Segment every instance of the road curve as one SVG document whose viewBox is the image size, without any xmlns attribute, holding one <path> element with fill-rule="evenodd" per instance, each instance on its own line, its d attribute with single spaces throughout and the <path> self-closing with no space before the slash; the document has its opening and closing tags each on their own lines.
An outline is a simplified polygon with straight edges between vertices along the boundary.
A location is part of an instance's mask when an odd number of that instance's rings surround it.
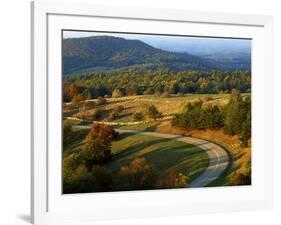
<svg viewBox="0 0 281 225">
<path fill-rule="evenodd" d="M 171 139 L 182 142 L 197 146 L 203 150 L 208 154 L 209 158 L 209 164 L 205 171 L 194 180 L 186 186 L 190 188 L 202 187 L 206 186 L 218 178 L 224 171 L 228 167 L 229 161 L 229 157 L 226 151 L 220 146 L 214 143 L 204 140 L 198 138 L 183 136 L 184 135 L 167 134 L 155 132 L 148 132 L 142 131 L 132 130 L 114 129 L 120 133 L 128 133 L 152 136 L 163 138 Z M 83 125 L 76 125 L 75 128 L 85 129 L 89 129 L 91 126 Z"/>
</svg>

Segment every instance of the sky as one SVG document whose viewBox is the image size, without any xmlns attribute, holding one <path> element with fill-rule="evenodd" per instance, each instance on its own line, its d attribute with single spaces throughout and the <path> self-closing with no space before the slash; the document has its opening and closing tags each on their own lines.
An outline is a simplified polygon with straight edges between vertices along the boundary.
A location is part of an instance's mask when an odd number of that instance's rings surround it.
<svg viewBox="0 0 281 225">
<path fill-rule="evenodd" d="M 251 40 L 247 39 L 241 39 L 219 38 L 214 38 L 183 36 L 157 35 L 134 34 L 122 33 L 111 33 L 79 31 L 63 31 L 63 39 L 70 38 L 74 38 L 94 36 L 99 36 L 103 35 L 119 37 L 123 38 L 128 39 L 140 40 L 156 48 L 159 48 L 163 50 L 177 52 L 188 52 L 194 54 L 213 54 L 217 52 L 223 53 L 232 52 L 241 52 L 251 54 Z"/>
</svg>

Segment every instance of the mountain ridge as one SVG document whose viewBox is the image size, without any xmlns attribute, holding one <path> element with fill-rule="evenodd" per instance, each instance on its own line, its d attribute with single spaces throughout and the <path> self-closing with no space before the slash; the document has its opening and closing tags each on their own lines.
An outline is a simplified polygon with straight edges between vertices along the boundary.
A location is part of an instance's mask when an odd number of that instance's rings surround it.
<svg viewBox="0 0 281 225">
<path fill-rule="evenodd" d="M 184 70 L 203 71 L 209 71 L 221 69 L 228 69 L 221 61 L 217 62 L 211 59 L 205 59 L 191 54 L 167 51 L 156 48 L 142 41 L 103 35 L 101 36 L 95 36 L 63 39 L 63 73 L 64 75 L 84 72 L 114 70 L 118 70 L 126 68 L 148 69 L 153 71 L 167 69 L 175 72 Z"/>
</svg>

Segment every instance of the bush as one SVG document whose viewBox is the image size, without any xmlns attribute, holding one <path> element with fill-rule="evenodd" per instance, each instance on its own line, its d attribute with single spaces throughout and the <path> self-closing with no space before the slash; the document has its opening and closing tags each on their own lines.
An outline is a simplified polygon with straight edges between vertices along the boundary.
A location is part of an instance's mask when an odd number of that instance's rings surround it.
<svg viewBox="0 0 281 225">
<path fill-rule="evenodd" d="M 64 166 L 63 187 L 63 192 L 64 194 L 71 193 L 84 193 L 97 191 L 99 190 L 99 186 L 96 181 L 94 176 L 87 169 L 83 164 L 78 165 L 75 169 L 69 169 L 68 165 L 64 162 Z M 75 161 L 77 161 L 76 158 Z"/>
<path fill-rule="evenodd" d="M 101 119 L 103 115 L 105 112 L 105 110 L 100 109 L 96 109 L 94 110 L 83 112 L 78 113 L 77 112 L 76 117 L 84 120 L 86 119 L 91 120 L 97 120 Z"/>
<path fill-rule="evenodd" d="M 114 91 L 112 93 L 112 98 L 124 97 L 123 96 L 123 94 L 121 90 L 119 89 L 114 89 Z"/>
<path fill-rule="evenodd" d="M 162 113 L 158 111 L 158 110 L 155 106 L 151 104 L 152 105 L 149 105 L 146 111 L 146 114 L 148 117 L 153 119 L 156 120 L 163 117 Z"/>
<path fill-rule="evenodd" d="M 143 113 L 139 112 L 133 114 L 133 119 L 136 121 L 141 121 L 145 118 L 144 117 Z"/>
<path fill-rule="evenodd" d="M 189 179 L 188 176 L 184 175 L 181 173 L 177 173 L 176 171 L 172 170 L 173 171 L 169 172 L 165 178 L 157 180 L 156 184 L 155 182 L 155 187 L 158 188 L 164 188 L 162 189 L 171 188 L 185 188 L 187 185 Z"/>
<path fill-rule="evenodd" d="M 127 166 L 122 166 L 120 169 L 119 174 L 121 177 L 121 189 L 126 190 L 130 190 L 134 189 L 135 190 L 148 189 L 153 188 L 153 187 L 155 180 L 155 175 L 152 166 L 148 164 L 145 158 L 137 158 L 139 159 L 135 159 Z"/>
</svg>

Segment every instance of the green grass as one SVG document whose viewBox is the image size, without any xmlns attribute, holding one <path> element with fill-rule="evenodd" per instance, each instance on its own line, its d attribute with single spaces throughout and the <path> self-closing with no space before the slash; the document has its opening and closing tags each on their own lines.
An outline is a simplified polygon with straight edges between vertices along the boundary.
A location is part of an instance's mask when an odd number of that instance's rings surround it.
<svg viewBox="0 0 281 225">
<path fill-rule="evenodd" d="M 113 156 L 112 160 L 104 165 L 106 167 L 111 170 L 113 174 L 117 174 L 122 166 L 127 166 L 133 159 L 144 157 L 148 163 L 152 165 L 157 178 L 164 178 L 171 170 L 188 175 L 190 178 L 189 183 L 206 169 L 209 164 L 209 159 L 207 153 L 199 148 L 198 147 L 181 142 L 175 140 L 136 134 L 120 134 L 120 135 L 117 141 L 112 142 L 112 150 Z M 64 150 L 64 157 L 75 152 L 80 152 L 85 142 L 85 138 L 89 130 L 74 129 L 75 135 L 72 141 Z"/>
<path fill-rule="evenodd" d="M 109 168 L 114 172 L 118 172 L 121 166 L 127 166 L 133 159 L 143 157 L 152 165 L 156 173 L 157 177 L 161 178 L 172 170 L 189 175 L 191 181 L 205 170 L 209 164 L 209 159 L 207 153 L 195 146 L 184 143 L 174 140 L 155 137 L 141 135 L 129 134 L 122 134 L 120 141 L 113 142 L 112 146 L 112 150 L 114 154 L 114 160 L 106 165 Z"/>
</svg>

